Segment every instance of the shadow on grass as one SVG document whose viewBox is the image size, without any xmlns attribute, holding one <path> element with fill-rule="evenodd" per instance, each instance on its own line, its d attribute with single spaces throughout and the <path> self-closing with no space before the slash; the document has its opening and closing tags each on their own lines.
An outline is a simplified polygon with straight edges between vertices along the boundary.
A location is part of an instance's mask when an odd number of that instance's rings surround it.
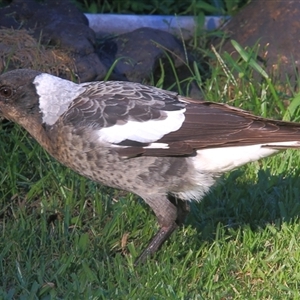
<svg viewBox="0 0 300 300">
<path fill-rule="evenodd" d="M 254 231 L 263 229 L 270 224 L 275 225 L 278 229 L 283 222 L 288 222 L 299 219 L 300 213 L 300 178 L 299 174 L 285 176 L 285 174 L 277 175 L 271 175 L 269 171 L 262 170 L 258 171 L 257 182 L 239 182 L 239 177 L 245 173 L 241 170 L 234 171 L 218 185 L 199 203 L 191 202 L 191 212 L 187 218 L 185 224 L 187 226 L 191 226 L 197 230 L 195 237 L 195 243 L 199 245 L 204 242 L 215 240 L 218 226 L 221 226 L 227 230 L 230 238 L 230 229 L 249 227 Z"/>
<path fill-rule="evenodd" d="M 191 211 L 184 222 L 184 226 L 196 229 L 197 233 L 194 237 L 196 245 L 215 240 L 217 229 L 220 225 L 226 230 L 249 227 L 253 230 L 262 229 L 271 224 L 279 228 L 284 221 L 288 222 L 300 218 L 300 178 L 299 174 L 285 176 L 285 174 L 273 175 L 267 170 L 260 170 L 257 175 L 257 179 L 245 183 L 245 174 L 241 168 L 230 173 L 227 177 L 221 180 L 201 202 L 191 202 Z M 115 223 L 118 218 L 123 218 L 122 223 L 118 231 L 128 231 L 133 233 L 132 238 L 137 238 L 143 227 L 151 227 L 146 223 L 153 222 L 154 216 L 150 208 L 145 204 L 143 200 L 129 193 L 99 185 L 81 177 L 61 166 L 65 172 L 63 176 L 65 180 L 64 185 L 73 190 L 70 195 L 75 203 L 67 205 L 61 198 L 54 206 L 58 205 L 55 212 L 51 210 L 46 211 L 47 223 L 61 222 L 63 217 L 68 226 L 72 226 L 72 219 L 79 219 L 82 227 L 92 225 L 100 231 L 105 227 L 109 231 L 109 222 Z M 12 206 L 18 210 L 22 210 L 29 218 L 33 213 L 38 220 L 41 215 L 37 211 L 42 203 L 38 195 L 28 201 L 25 196 L 27 188 L 22 195 L 12 198 L 0 206 L 0 219 L 13 217 Z M 82 184 L 78 178 L 82 180 L 86 186 L 83 192 L 73 192 L 82 189 Z M 94 208 L 95 201 L 103 208 Z M 93 190 L 88 195 L 84 194 L 87 189 Z M 179 228 L 172 236 L 180 234 Z M 100 195 L 97 200 L 93 199 L 95 195 Z M 66 221 L 65 214 L 69 216 Z"/>
</svg>

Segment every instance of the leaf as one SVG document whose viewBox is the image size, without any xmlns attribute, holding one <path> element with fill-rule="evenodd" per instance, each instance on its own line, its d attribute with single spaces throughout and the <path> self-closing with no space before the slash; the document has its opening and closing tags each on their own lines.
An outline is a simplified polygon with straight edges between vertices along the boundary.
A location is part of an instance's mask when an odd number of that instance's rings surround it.
<svg viewBox="0 0 300 300">
<path fill-rule="evenodd" d="M 300 93 L 293 98 L 284 115 L 283 118 L 284 121 L 290 121 L 295 114 L 295 113 L 300 107 Z"/>
<path fill-rule="evenodd" d="M 240 44 L 238 44 L 235 40 L 231 40 L 231 42 L 233 46 L 237 51 L 245 62 L 249 63 L 249 65 L 259 73 L 266 79 L 270 79 L 268 75 L 262 67 L 252 58 L 251 53 L 249 53 L 242 48 Z"/>
</svg>

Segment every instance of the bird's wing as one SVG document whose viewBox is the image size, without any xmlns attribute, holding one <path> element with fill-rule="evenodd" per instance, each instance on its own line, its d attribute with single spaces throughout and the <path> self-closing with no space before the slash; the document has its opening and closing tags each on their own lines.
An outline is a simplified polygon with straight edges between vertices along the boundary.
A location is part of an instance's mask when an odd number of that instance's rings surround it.
<svg viewBox="0 0 300 300">
<path fill-rule="evenodd" d="M 217 103 L 203 101 L 197 104 L 194 100 L 184 98 L 190 103 L 186 106 L 185 121 L 179 131 L 175 132 L 163 137 L 159 142 L 172 142 L 175 140 L 183 140 L 189 143 L 193 148 L 198 149 L 221 147 L 242 146 L 258 144 L 266 144 L 270 143 L 294 141 L 300 141 L 300 123 L 286 122 L 259 117 L 252 114 L 246 111 L 226 105 Z"/>
<path fill-rule="evenodd" d="M 224 105 L 210 102 L 192 100 L 178 95 L 174 93 L 138 84 L 126 82 L 109 82 L 105 83 L 97 83 L 87 86 L 86 91 L 77 98 L 62 117 L 64 125 L 71 125 L 79 130 L 86 129 L 93 130 L 96 134 L 99 143 L 112 147 L 122 156 L 129 157 L 140 155 L 163 156 L 189 156 L 194 154 L 197 149 L 220 147 L 239 146 L 265 143 L 300 140 L 300 125 L 291 123 L 269 120 L 254 116 L 247 112 Z"/>
</svg>

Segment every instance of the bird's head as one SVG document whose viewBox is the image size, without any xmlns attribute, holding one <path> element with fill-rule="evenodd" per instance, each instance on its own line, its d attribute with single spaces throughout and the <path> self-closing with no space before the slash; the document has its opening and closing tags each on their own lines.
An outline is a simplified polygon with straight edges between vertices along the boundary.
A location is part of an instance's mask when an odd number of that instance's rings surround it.
<svg viewBox="0 0 300 300">
<path fill-rule="evenodd" d="M 41 73 L 37 71 L 33 70 L 25 69 L 20 69 L 18 70 L 14 70 L 0 75 L 0 116 L 1 116 L 22 125 L 22 121 L 25 119 L 29 119 L 34 116 L 35 118 L 39 116 L 38 98 L 36 94 L 36 90 L 33 82 L 35 77 Z"/>
<path fill-rule="evenodd" d="M 0 75 L 0 116 L 4 117 L 21 125 L 29 131 L 33 121 L 37 126 L 42 124 L 53 125 L 66 110 L 73 100 L 86 89 L 82 86 L 67 80 L 49 74 L 27 69 L 17 69 Z"/>
</svg>

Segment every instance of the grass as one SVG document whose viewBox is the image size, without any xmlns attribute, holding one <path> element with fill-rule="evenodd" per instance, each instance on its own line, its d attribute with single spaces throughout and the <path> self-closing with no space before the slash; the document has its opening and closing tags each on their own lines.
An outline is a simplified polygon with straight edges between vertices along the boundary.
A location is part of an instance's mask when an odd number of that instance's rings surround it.
<svg viewBox="0 0 300 300">
<path fill-rule="evenodd" d="M 134 195 L 101 186 L 77 175 L 56 162 L 27 134 L 18 126 L 4 121 L 0 126 L 0 232 L 0 299 L 299 299 L 300 265 L 300 224 L 299 220 L 300 204 L 300 152 L 286 151 L 275 156 L 243 167 L 225 175 L 217 186 L 199 203 L 192 203 L 192 211 L 183 228 L 179 229 L 153 258 L 143 266 L 133 267 L 134 260 L 157 229 L 155 218 L 143 201 Z M 257 70 L 250 51 L 243 53 L 243 60 L 233 61 L 225 55 L 215 62 L 211 77 L 202 84 L 196 65 L 187 81 L 194 81 L 200 85 L 206 98 L 212 101 L 225 102 L 268 117 L 296 119 L 299 114 L 298 95 L 291 90 L 274 98 L 277 84 L 270 79 L 258 81 L 253 78 Z M 277 99 L 286 99 L 292 106 L 279 104 Z M 163 86 L 164 80 L 163 75 L 157 82 Z"/>
</svg>

